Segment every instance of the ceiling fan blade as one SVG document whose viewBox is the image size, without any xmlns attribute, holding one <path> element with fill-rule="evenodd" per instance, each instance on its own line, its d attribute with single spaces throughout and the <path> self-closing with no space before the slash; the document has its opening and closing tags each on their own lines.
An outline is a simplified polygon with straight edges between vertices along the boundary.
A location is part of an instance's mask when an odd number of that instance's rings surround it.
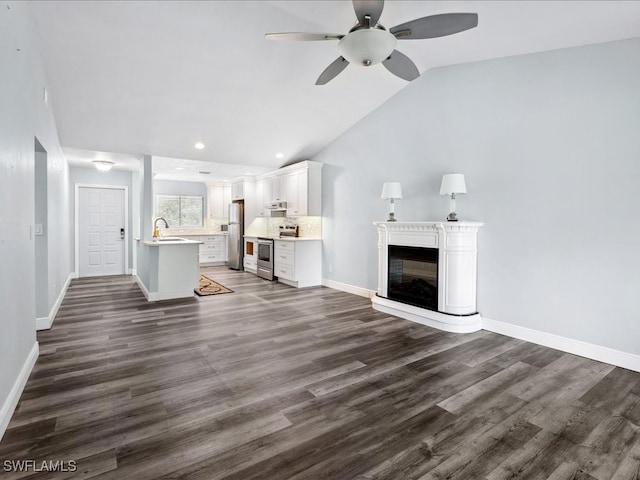
<svg viewBox="0 0 640 480">
<path fill-rule="evenodd" d="M 352 0 L 353 6 L 360 25 L 366 26 L 365 16 L 370 16 L 370 26 L 374 27 L 377 23 L 380 17 L 384 7 L 384 0 Z"/>
<path fill-rule="evenodd" d="M 316 81 L 316 85 L 324 85 L 330 81 L 334 78 L 346 68 L 349 64 L 349 62 L 341 56 L 329 65 L 322 73 Z"/>
<path fill-rule="evenodd" d="M 443 14 L 428 16 L 413 20 L 394 27 L 388 30 L 399 39 L 424 39 L 441 37 L 461 32 L 478 26 L 478 15 L 475 13 L 450 13 L 448 14 Z"/>
<path fill-rule="evenodd" d="M 408 58 L 407 56 L 396 50 L 394 50 L 388 58 L 381 63 L 393 74 L 407 81 L 411 81 L 419 77 L 420 75 L 419 71 L 413 61 Z"/>
<path fill-rule="evenodd" d="M 269 33 L 264 36 L 268 39 L 279 41 L 312 41 L 335 40 L 339 40 L 345 35 L 337 34 L 314 33 L 292 32 L 288 32 L 284 33 Z"/>
</svg>

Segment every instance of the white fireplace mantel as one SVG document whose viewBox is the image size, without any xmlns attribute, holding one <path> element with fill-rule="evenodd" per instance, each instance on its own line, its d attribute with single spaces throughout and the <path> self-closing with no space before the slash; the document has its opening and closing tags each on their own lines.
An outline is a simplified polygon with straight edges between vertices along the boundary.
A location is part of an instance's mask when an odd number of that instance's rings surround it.
<svg viewBox="0 0 640 480">
<path fill-rule="evenodd" d="M 377 295 L 371 299 L 374 309 L 446 331 L 463 333 L 481 330 L 482 319 L 476 308 L 477 246 L 477 233 L 483 222 L 458 222 L 373 222 L 378 231 L 378 284 Z M 395 301 L 387 298 L 388 264 L 388 245 L 431 248 L 438 249 L 438 312 Z"/>
</svg>

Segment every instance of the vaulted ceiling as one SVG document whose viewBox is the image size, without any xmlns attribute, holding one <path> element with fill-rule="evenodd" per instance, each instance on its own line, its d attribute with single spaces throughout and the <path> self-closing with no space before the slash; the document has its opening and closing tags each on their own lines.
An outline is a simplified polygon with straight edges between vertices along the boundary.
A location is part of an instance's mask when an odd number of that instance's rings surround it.
<svg viewBox="0 0 640 480">
<path fill-rule="evenodd" d="M 288 162 L 310 157 L 408 84 L 380 66 L 366 67 L 350 66 L 326 86 L 313 85 L 321 71 L 339 55 L 336 42 L 276 42 L 265 40 L 264 33 L 289 31 L 346 33 L 356 22 L 351 1 L 106 1 L 62 2 L 46 0 L 31 3 L 42 43 L 52 102 L 63 147 L 77 149 L 186 159 L 274 168 Z M 634 1 L 387 1 L 380 22 L 388 28 L 415 18 L 447 12 L 478 12 L 479 27 L 459 34 L 435 39 L 398 41 L 397 49 L 409 56 L 422 73 L 434 67 L 636 37 L 640 36 L 640 2 Z M 193 149 L 195 142 L 204 142 L 204 150 Z"/>
</svg>

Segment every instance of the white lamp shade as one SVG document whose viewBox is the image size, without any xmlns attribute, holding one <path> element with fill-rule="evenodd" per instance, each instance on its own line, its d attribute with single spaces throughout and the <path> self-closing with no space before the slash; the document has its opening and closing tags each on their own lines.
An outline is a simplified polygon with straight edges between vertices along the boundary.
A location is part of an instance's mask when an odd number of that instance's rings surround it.
<svg viewBox="0 0 640 480">
<path fill-rule="evenodd" d="M 398 182 L 384 182 L 383 187 L 381 195 L 381 199 L 402 199 L 402 193 L 401 184 Z"/>
<path fill-rule="evenodd" d="M 396 37 L 384 30 L 372 28 L 359 30 L 350 33 L 341 39 L 338 46 L 341 55 L 352 64 L 368 66 L 378 64 L 387 58 L 393 51 L 397 42 Z"/>
<path fill-rule="evenodd" d="M 445 174 L 442 178 L 440 193 L 442 195 L 456 194 L 467 193 L 465 181 L 463 174 Z"/>
</svg>

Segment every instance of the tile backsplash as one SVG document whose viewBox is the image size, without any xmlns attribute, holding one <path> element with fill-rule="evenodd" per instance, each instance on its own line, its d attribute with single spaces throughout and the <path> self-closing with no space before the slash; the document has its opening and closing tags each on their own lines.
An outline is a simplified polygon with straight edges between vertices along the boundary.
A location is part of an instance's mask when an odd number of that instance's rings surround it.
<svg viewBox="0 0 640 480">
<path fill-rule="evenodd" d="M 267 235 L 275 237 L 279 235 L 279 229 L 280 225 L 295 224 L 299 225 L 299 237 L 322 237 L 321 224 L 321 216 L 310 216 L 308 217 L 294 217 L 272 218 L 268 218 L 268 231 Z"/>
<path fill-rule="evenodd" d="M 275 218 L 260 217 L 256 218 L 250 225 L 245 232 L 246 235 L 275 237 L 279 237 L 279 226 L 289 224 L 297 224 L 299 227 L 299 237 L 322 237 L 321 224 L 321 217 L 316 217 L 273 217 Z"/>
</svg>

